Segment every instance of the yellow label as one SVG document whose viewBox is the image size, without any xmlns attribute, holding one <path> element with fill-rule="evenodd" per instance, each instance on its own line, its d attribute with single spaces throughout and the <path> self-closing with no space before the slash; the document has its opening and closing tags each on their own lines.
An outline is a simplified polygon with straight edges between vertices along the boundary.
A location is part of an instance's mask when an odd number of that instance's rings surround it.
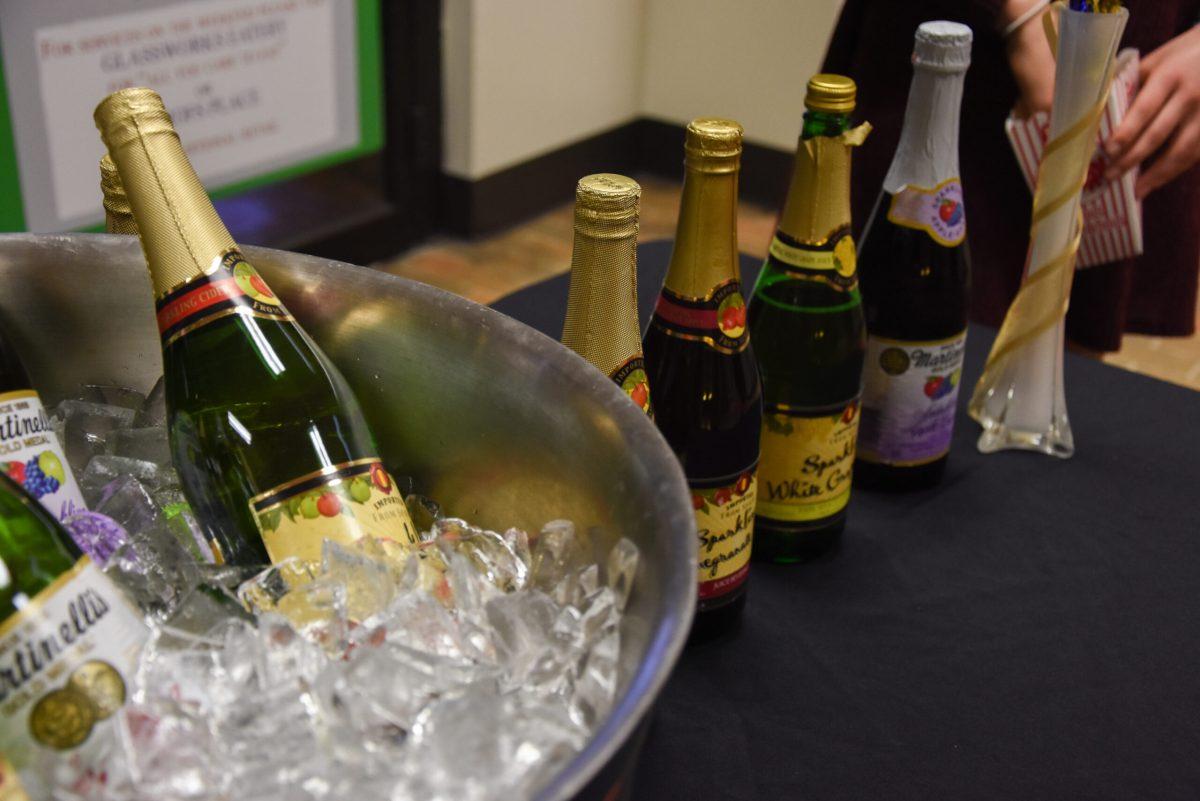
<svg viewBox="0 0 1200 801">
<path fill-rule="evenodd" d="M 16 771 L 4 756 L 0 753 L 0 801 L 30 801 L 22 786 Z"/>
<path fill-rule="evenodd" d="M 820 416 L 805 416 L 798 410 L 782 408 L 768 409 L 764 417 L 761 440 L 760 471 L 762 485 L 757 504 L 757 512 L 761 517 L 787 522 L 804 522 L 820 520 L 841 511 L 849 501 L 859 415 L 859 402 L 854 401 L 839 411 Z"/>
<path fill-rule="evenodd" d="M 769 252 L 779 260 L 790 266 L 803 270 L 832 271 L 847 278 L 856 273 L 856 250 L 852 237 L 847 234 L 840 237 L 832 249 L 814 249 L 792 246 L 775 237 L 769 247 Z"/>
<path fill-rule="evenodd" d="M 756 491 L 756 475 L 753 469 L 738 475 L 733 482 L 722 486 L 691 489 L 698 529 L 699 543 L 698 573 L 699 598 L 703 600 L 727 594 L 745 581 L 748 570 L 751 550 Z"/>
<path fill-rule="evenodd" d="M 306 475 L 257 496 L 251 500 L 251 508 L 270 558 L 274 563 L 293 556 L 309 562 L 320 562 L 323 541 L 328 539 L 347 544 L 366 536 L 413 546 L 420 540 L 409 516 L 403 497 L 392 478 L 377 459 L 369 458 L 332 467 Z"/>
</svg>

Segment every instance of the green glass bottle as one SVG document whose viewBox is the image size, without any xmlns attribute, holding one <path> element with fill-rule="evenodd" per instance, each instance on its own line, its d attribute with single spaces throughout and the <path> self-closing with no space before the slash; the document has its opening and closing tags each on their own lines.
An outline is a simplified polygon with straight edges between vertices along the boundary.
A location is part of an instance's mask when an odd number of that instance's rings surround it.
<svg viewBox="0 0 1200 801">
<path fill-rule="evenodd" d="M 207 529 L 219 562 L 253 564 L 293 557 L 318 561 L 324 539 L 346 542 L 368 535 L 409 545 L 418 541 L 400 491 L 379 460 L 377 448 L 357 401 L 341 374 L 316 346 L 237 247 L 216 212 L 186 156 L 160 97 L 149 89 L 128 89 L 112 94 L 96 108 L 95 119 L 118 171 L 137 224 L 154 289 L 163 354 L 165 391 L 172 453 L 188 500 Z"/>
<path fill-rule="evenodd" d="M 113 716 L 125 702 L 147 630 L 140 615 L 87 556 L 79 556 L 70 538 L 49 512 L 8 477 L 0 473 L 0 778 L 3 798 L 49 798 L 52 794 L 47 771 L 54 770 L 57 782 L 64 779 L 63 770 L 81 776 L 102 771 L 106 739 L 93 733 L 114 725 Z"/>
<path fill-rule="evenodd" d="M 850 231 L 850 152 L 870 131 L 866 124 L 850 130 L 849 116 L 854 107 L 856 86 L 848 77 L 817 74 L 808 83 L 805 118 L 792 181 L 779 225 L 749 304 L 749 327 L 763 383 L 764 409 L 755 528 L 754 557 L 784 563 L 811 558 L 829 549 L 843 529 L 851 485 L 865 343 L 865 326 L 855 264 L 855 247 Z"/>
</svg>

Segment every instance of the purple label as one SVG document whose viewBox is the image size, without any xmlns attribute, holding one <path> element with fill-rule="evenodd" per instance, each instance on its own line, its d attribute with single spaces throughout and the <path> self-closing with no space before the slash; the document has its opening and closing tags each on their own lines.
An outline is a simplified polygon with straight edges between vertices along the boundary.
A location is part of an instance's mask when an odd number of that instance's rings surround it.
<svg viewBox="0 0 1200 801">
<path fill-rule="evenodd" d="M 924 231 L 940 244 L 949 247 L 957 246 L 965 239 L 966 225 L 961 181 L 954 177 L 931 189 L 908 185 L 892 196 L 887 216 L 888 220 L 897 225 Z"/>
<path fill-rule="evenodd" d="M 858 457 L 871 462 L 899 465 L 917 465 L 938 459 L 949 450 L 955 417 L 966 334 L 945 340 L 926 343 L 908 343 L 874 337 L 869 338 L 858 443 Z"/>
</svg>

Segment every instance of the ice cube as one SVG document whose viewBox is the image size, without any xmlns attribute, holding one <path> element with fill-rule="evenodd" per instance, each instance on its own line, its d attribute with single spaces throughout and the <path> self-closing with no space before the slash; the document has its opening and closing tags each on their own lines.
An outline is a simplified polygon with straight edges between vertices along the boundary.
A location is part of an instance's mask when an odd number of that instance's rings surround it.
<svg viewBox="0 0 1200 801">
<path fill-rule="evenodd" d="M 623 611 L 628 601 L 637 572 L 639 557 L 639 549 L 633 542 L 623 536 L 613 547 L 608 555 L 606 575 L 608 585 L 613 589 L 617 597 L 618 609 Z"/>
<path fill-rule="evenodd" d="M 166 430 L 161 427 L 139 427 L 114 431 L 107 439 L 107 444 L 110 454 L 153 463 L 166 468 L 174 468 Z"/>
<path fill-rule="evenodd" d="M 107 440 L 116 430 L 131 427 L 136 411 L 125 407 L 79 400 L 65 400 L 55 408 L 54 417 L 63 421 L 62 445 L 72 469 L 77 475 L 84 471 L 92 457 L 105 452 Z"/>
<path fill-rule="evenodd" d="M 134 425 L 140 427 L 165 427 L 166 423 L 165 388 L 164 378 L 160 376 L 150 391 L 139 409 L 134 421 Z"/>
<path fill-rule="evenodd" d="M 92 403 L 138 410 L 145 402 L 147 396 L 136 390 L 122 386 L 90 384 L 81 387 L 80 400 Z"/>
<path fill-rule="evenodd" d="M 131 476 L 140 482 L 148 489 L 153 491 L 178 485 L 178 476 L 172 468 L 161 466 L 152 462 L 120 456 L 101 454 L 93 457 L 79 478 L 79 484 L 90 506 L 96 506 L 101 502 L 105 494 L 106 487 L 115 480 Z"/>
</svg>

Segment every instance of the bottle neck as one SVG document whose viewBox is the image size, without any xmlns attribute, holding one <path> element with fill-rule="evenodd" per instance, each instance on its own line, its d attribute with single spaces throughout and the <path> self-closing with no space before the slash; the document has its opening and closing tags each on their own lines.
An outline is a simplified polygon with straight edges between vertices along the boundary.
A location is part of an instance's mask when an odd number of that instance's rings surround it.
<svg viewBox="0 0 1200 801">
<path fill-rule="evenodd" d="M 736 226 L 738 174 L 736 163 L 733 169 L 716 172 L 688 168 L 685 173 L 681 206 L 665 288 L 680 296 L 699 299 L 708 297 L 715 287 L 739 277 Z"/>
<path fill-rule="evenodd" d="M 168 119 L 132 116 L 118 133 L 109 139 L 110 153 L 120 172 L 127 197 L 135 218 L 157 298 L 161 298 L 172 290 L 213 271 L 223 255 L 236 248 L 236 244 L 215 210 Z"/>
<path fill-rule="evenodd" d="M 845 135 L 849 124 L 848 115 L 808 111 L 805 116 L 804 128 L 796 155 L 792 179 L 779 224 L 779 231 L 799 244 L 816 246 L 825 245 L 836 232 L 849 227 L 851 219 L 850 194 L 850 162 L 851 144 Z"/>
<path fill-rule="evenodd" d="M 966 71 L 944 71 L 917 66 L 914 72 L 899 144 L 883 185 L 884 191 L 894 195 L 906 186 L 933 188 L 948 180 L 959 177 L 959 117 Z"/>
<path fill-rule="evenodd" d="M 637 230 L 635 225 L 627 236 L 604 236 L 575 231 L 567 312 L 562 342 L 610 377 L 623 365 L 632 358 L 641 356 L 640 328 L 637 316 L 636 255 Z"/>
</svg>

